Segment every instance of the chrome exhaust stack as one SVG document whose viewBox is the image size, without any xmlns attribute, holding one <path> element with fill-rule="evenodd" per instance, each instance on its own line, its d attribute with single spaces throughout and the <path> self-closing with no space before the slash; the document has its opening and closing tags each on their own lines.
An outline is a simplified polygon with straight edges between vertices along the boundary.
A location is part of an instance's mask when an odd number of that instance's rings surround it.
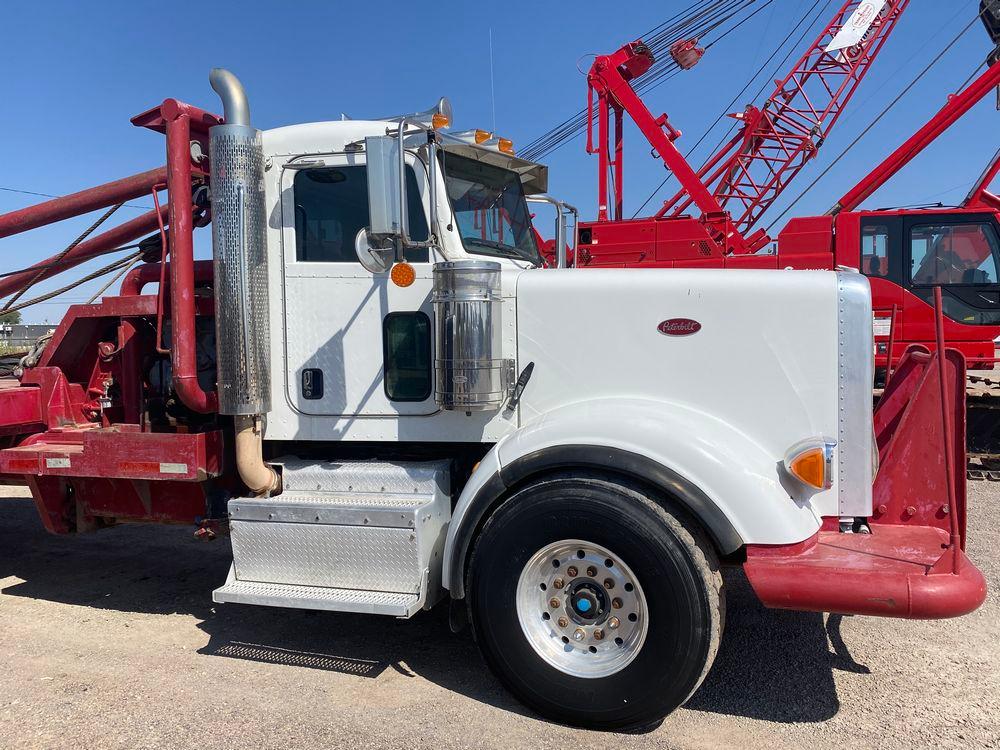
<svg viewBox="0 0 1000 750">
<path fill-rule="evenodd" d="M 264 191 L 264 161 L 260 131 L 251 127 L 249 105 L 243 87 L 234 74 L 217 67 L 210 72 L 210 84 L 223 102 L 225 124 L 210 129 L 211 198 L 219 408 L 221 414 L 233 415 L 236 432 L 237 465 L 241 478 L 255 495 L 269 494 L 277 489 L 278 477 L 274 470 L 263 462 L 261 417 L 270 410 L 269 320 L 266 240 L 266 211 Z"/>
</svg>

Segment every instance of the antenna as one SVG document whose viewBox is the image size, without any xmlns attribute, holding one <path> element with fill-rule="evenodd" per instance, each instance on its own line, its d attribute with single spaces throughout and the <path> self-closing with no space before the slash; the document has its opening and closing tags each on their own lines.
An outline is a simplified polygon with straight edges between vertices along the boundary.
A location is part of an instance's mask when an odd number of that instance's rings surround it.
<svg viewBox="0 0 1000 750">
<path fill-rule="evenodd" d="M 490 69 L 491 92 L 492 112 L 492 131 L 496 133 L 496 118 L 495 95 L 494 68 L 493 41 L 492 28 L 490 26 L 489 33 Z"/>
</svg>

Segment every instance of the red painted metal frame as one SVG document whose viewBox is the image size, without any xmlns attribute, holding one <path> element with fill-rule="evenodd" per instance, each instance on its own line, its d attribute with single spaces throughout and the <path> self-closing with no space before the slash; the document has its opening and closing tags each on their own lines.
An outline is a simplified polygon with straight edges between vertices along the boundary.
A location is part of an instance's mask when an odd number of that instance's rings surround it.
<svg viewBox="0 0 1000 750">
<path fill-rule="evenodd" d="M 203 389 L 198 380 L 195 329 L 193 233 L 194 220 L 191 204 L 192 177 L 195 167 L 203 180 L 208 178 L 203 164 L 192 165 L 192 138 L 202 144 L 202 153 L 207 154 L 207 136 L 209 128 L 222 122 L 221 118 L 174 99 L 167 99 L 160 106 L 133 118 L 133 124 L 166 133 L 167 146 L 167 181 L 169 200 L 170 251 L 170 308 L 172 328 L 171 353 L 173 386 L 179 397 L 189 409 L 202 413 L 212 413 L 218 410 L 217 393 Z"/>
<path fill-rule="evenodd" d="M 858 8 L 868 0 L 847 0 L 840 9 L 761 107 L 749 106 L 743 113 L 731 116 L 745 123 L 740 133 L 705 164 L 698 174 L 712 191 L 719 204 L 731 213 L 736 230 L 746 235 L 787 186 L 816 155 L 884 46 L 910 0 L 896 0 L 885 5 L 861 42 L 850 49 L 830 52 L 826 49 Z M 680 215 L 690 206 L 691 198 L 683 191 L 664 204 L 655 216 Z M 750 245 L 753 250 L 766 244 L 765 239 L 757 238 Z"/>
<path fill-rule="evenodd" d="M 148 194 L 153 185 L 164 182 L 166 175 L 166 167 L 160 167 L 155 169 L 128 177 L 96 187 L 48 201 L 0 216 L 0 238 L 22 233 L 38 227 L 60 221 L 141 197 Z"/>
<path fill-rule="evenodd" d="M 189 434 L 141 432 L 138 425 L 118 425 L 107 428 L 90 425 L 81 427 L 57 428 L 31 436 L 16 447 L 0 450 L 0 473 L 70 477 L 199 482 L 222 475 L 222 433 L 218 430 Z"/>
<path fill-rule="evenodd" d="M 0 282 L 0 294 L 11 293 L 40 270 L 45 278 L 157 230 L 169 244 L 170 262 L 146 263 L 131 271 L 123 280 L 121 296 L 106 296 L 97 304 L 71 306 L 47 345 L 37 366 L 26 370 L 19 383 L 0 383 L 0 431 L 6 447 L 0 451 L 0 475 L 4 481 L 21 480 L 29 485 L 47 529 L 57 533 L 88 530 L 120 520 L 192 523 L 215 507 L 209 499 L 224 488 L 235 491 L 239 482 L 224 462 L 226 447 L 218 423 L 210 418 L 195 418 L 158 393 L 154 396 L 169 413 L 146 422 L 144 378 L 156 355 L 151 329 L 169 313 L 171 329 L 171 380 L 174 392 L 189 410 L 210 414 L 216 410 L 216 396 L 197 382 L 196 318 L 214 315 L 212 296 L 195 293 L 195 288 L 212 284 L 212 263 L 193 260 L 193 227 L 208 220 L 204 208 L 193 204 L 193 192 L 208 179 L 208 130 L 222 119 L 173 99 L 132 119 L 134 124 L 166 134 L 167 166 L 0 217 L 0 231 L 13 234 L 151 193 L 157 209 L 79 244 L 51 267 L 30 269 Z M 157 295 L 142 295 L 144 285 L 160 281 Z M 157 191 L 168 189 L 168 204 L 160 206 Z"/>
<path fill-rule="evenodd" d="M 593 145 L 593 106 L 588 106 L 588 151 L 599 155 L 599 198 L 598 221 L 608 221 L 609 192 L 607 184 L 609 167 L 614 166 L 614 220 L 621 220 L 623 188 L 623 146 L 621 128 L 622 113 L 627 112 L 659 156 L 678 179 L 705 216 L 705 220 L 720 246 L 743 250 L 742 236 L 732 233 L 727 216 L 716 199 L 699 178 L 673 142 L 682 134 L 670 125 L 666 113 L 655 118 L 632 87 L 630 81 L 645 73 L 653 63 L 652 53 L 640 40 L 626 45 L 611 55 L 603 55 L 596 58 L 588 75 L 588 100 L 596 93 L 599 128 L 597 146 Z M 610 152 L 610 112 L 614 110 L 616 126 L 614 158 Z"/>
</svg>

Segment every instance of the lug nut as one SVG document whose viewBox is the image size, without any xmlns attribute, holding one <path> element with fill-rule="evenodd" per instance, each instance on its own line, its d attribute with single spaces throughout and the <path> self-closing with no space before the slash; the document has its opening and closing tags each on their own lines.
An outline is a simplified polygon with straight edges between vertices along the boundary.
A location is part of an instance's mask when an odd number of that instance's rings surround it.
<svg viewBox="0 0 1000 750">
<path fill-rule="evenodd" d="M 620 597 L 615 597 L 612 601 L 612 607 L 615 609 L 621 609 L 623 606 L 623 601 Z"/>
<path fill-rule="evenodd" d="M 593 566 L 589 566 L 587 569 L 587 575 L 592 578 L 597 576 L 597 569 Z"/>
<path fill-rule="evenodd" d="M 565 584 L 563 578 L 556 578 L 553 582 L 553 587 L 556 589 L 562 589 Z"/>
<path fill-rule="evenodd" d="M 586 635 L 585 631 L 581 628 L 578 628 L 574 631 L 573 636 L 574 640 L 581 641 L 585 639 Z"/>
<path fill-rule="evenodd" d="M 610 578 L 606 578 L 603 583 L 604 587 L 609 590 L 614 588 L 615 584 L 614 580 Z"/>
<path fill-rule="evenodd" d="M 613 617 L 609 619 L 608 624 L 609 629 L 617 629 L 621 623 L 617 617 Z"/>
<path fill-rule="evenodd" d="M 594 639 L 599 641 L 604 639 L 604 634 L 602 630 L 598 629 L 594 631 L 593 635 Z"/>
<path fill-rule="evenodd" d="M 558 618 L 557 623 L 560 628 L 564 628 L 568 627 L 569 620 L 564 616 Z"/>
<path fill-rule="evenodd" d="M 555 609 L 559 608 L 560 604 L 560 600 L 557 598 L 553 598 L 549 600 L 550 608 Z"/>
<path fill-rule="evenodd" d="M 578 570 L 575 566 L 571 566 L 567 568 L 567 575 L 572 578 L 578 576 Z"/>
</svg>

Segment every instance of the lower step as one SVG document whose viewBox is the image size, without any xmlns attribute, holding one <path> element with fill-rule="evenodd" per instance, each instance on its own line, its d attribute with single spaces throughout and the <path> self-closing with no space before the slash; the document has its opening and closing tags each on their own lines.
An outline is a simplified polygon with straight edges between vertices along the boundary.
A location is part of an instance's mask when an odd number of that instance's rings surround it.
<svg viewBox="0 0 1000 750">
<path fill-rule="evenodd" d="M 241 581 L 235 580 L 230 574 L 230 580 L 213 592 L 213 601 L 220 603 L 235 603 L 317 610 L 386 615 L 404 618 L 410 617 L 421 608 L 422 602 L 417 594 L 367 591 L 308 586 Z"/>
</svg>

